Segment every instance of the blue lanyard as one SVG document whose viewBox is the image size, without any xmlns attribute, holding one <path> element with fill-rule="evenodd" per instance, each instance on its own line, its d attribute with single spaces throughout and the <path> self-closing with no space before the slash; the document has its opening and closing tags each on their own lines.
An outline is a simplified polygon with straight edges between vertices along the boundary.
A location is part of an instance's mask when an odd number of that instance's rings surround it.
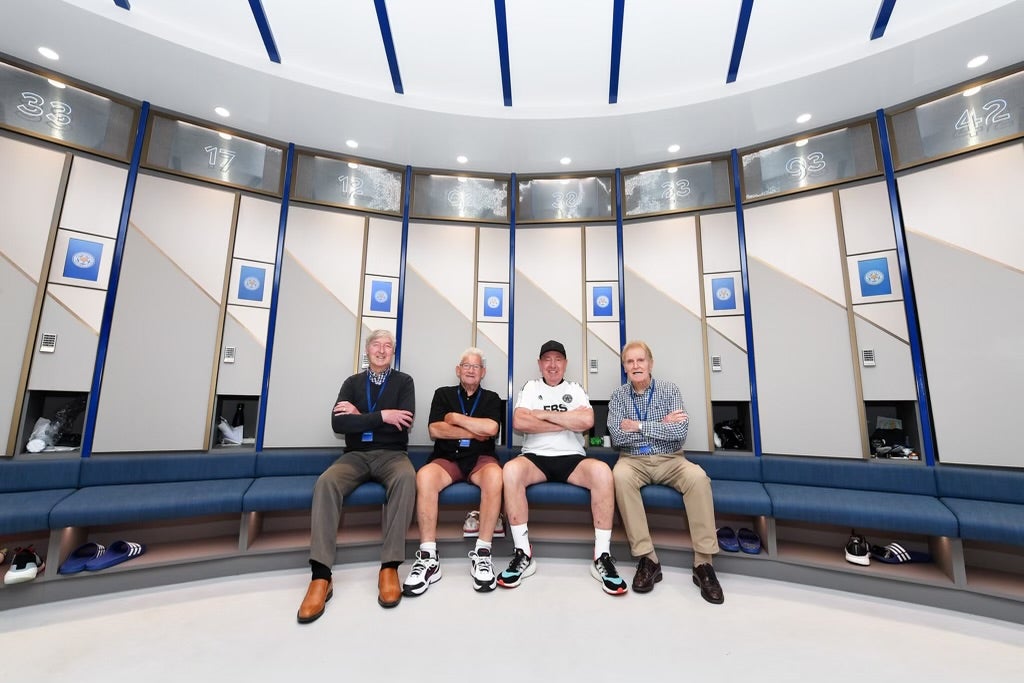
<svg viewBox="0 0 1024 683">
<path fill-rule="evenodd" d="M 655 380 L 652 379 L 649 389 L 650 393 L 649 393 L 643 414 L 641 414 L 638 402 L 637 401 L 635 392 L 631 392 L 631 396 L 635 415 L 637 420 L 641 422 L 647 421 L 647 417 L 655 391 Z"/>
<path fill-rule="evenodd" d="M 369 373 L 367 373 L 366 380 L 366 392 L 368 413 L 374 412 L 381 395 L 383 394 L 386 384 L 390 377 L 390 372 L 380 386 L 376 401 L 371 401 L 371 390 L 370 392 L 371 383 Z"/>
<path fill-rule="evenodd" d="M 461 411 L 468 416 L 472 416 L 476 409 L 483 391 L 482 388 L 478 387 L 475 400 L 474 401 L 472 407 L 468 413 L 466 411 L 465 404 L 462 397 L 461 387 L 457 387 L 457 395 L 460 405 Z"/>
</svg>

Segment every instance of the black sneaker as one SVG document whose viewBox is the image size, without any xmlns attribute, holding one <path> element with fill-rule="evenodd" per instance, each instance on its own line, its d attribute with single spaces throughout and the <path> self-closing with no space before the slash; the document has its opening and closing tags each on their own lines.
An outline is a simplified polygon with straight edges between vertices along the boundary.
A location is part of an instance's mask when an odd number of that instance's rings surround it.
<svg viewBox="0 0 1024 683">
<path fill-rule="evenodd" d="M 25 548 L 16 548 L 14 552 L 10 567 L 4 577 L 4 585 L 10 585 L 31 581 L 45 568 L 45 562 L 35 550 L 32 545 Z"/>
<path fill-rule="evenodd" d="M 609 553 L 605 552 L 600 555 L 591 565 L 591 575 L 596 579 L 601 582 L 603 590 L 607 593 L 613 595 L 620 595 L 626 593 L 628 589 L 626 583 L 618 574 L 615 565 L 616 561 Z"/>
<path fill-rule="evenodd" d="M 508 568 L 502 572 L 497 579 L 497 584 L 505 588 L 512 588 L 516 587 L 526 578 L 533 575 L 536 570 L 536 563 L 531 556 L 526 554 L 522 549 L 516 548 L 512 559 L 509 564 Z"/>
<path fill-rule="evenodd" d="M 863 535 L 858 535 L 851 531 L 851 535 L 845 547 L 845 558 L 848 562 L 864 566 L 870 565 L 870 547 L 866 539 Z"/>
</svg>

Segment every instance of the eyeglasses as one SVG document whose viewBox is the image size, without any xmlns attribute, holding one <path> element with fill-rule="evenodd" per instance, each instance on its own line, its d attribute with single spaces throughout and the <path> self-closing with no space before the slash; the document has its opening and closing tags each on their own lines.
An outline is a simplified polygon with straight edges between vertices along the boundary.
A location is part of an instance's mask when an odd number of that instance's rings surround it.
<svg viewBox="0 0 1024 683">
<path fill-rule="evenodd" d="M 479 364 L 464 363 L 460 363 L 460 367 L 465 370 L 480 370 L 483 366 Z"/>
</svg>

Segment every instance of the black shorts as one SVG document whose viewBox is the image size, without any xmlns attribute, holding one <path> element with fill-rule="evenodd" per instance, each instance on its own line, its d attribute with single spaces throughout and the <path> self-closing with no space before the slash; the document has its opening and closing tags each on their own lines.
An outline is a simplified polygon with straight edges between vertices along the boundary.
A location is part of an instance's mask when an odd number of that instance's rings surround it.
<svg viewBox="0 0 1024 683">
<path fill-rule="evenodd" d="M 547 481 L 565 483 L 580 463 L 584 460 L 585 456 L 576 454 L 553 456 L 543 456 L 531 453 L 522 453 L 519 457 L 524 457 L 534 464 L 545 476 Z"/>
</svg>

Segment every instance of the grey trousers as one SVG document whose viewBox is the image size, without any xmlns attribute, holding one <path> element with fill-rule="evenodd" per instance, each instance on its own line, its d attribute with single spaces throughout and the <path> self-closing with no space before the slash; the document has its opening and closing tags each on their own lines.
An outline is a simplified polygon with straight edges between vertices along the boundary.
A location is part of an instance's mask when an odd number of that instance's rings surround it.
<svg viewBox="0 0 1024 683">
<path fill-rule="evenodd" d="M 712 556 L 719 552 L 710 479 L 699 465 L 690 462 L 680 453 L 663 455 L 637 456 L 621 453 L 613 470 L 616 502 L 624 525 L 631 552 L 635 558 L 650 554 L 654 549 L 640 490 L 645 484 L 660 484 L 668 486 L 682 493 L 693 547 L 696 552 Z"/>
<path fill-rule="evenodd" d="M 314 488 L 311 512 L 311 541 L 310 558 L 329 567 L 334 565 L 337 546 L 337 535 L 344 497 L 365 481 L 377 481 L 385 487 L 387 495 L 381 562 L 402 562 L 405 558 L 406 535 L 414 511 L 416 499 L 415 471 L 405 451 L 383 450 L 346 452 L 318 478 Z"/>
</svg>

